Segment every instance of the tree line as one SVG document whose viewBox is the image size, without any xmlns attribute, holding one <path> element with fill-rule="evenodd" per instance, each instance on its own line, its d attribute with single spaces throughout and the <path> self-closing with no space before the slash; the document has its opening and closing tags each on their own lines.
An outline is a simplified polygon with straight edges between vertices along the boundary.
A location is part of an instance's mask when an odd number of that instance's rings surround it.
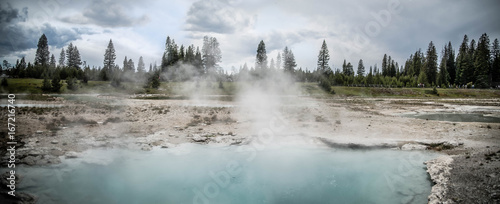
<svg viewBox="0 0 500 204">
<path fill-rule="evenodd" d="M 246 63 L 237 70 L 233 66 L 230 75 L 218 65 L 223 60 L 218 40 L 214 37 L 204 36 L 202 48 L 193 45 L 185 46 L 176 44 L 175 40 L 167 36 L 164 52 L 162 56 L 160 65 L 150 63 L 147 71 L 142 56 L 138 59 L 137 67 L 132 59 L 125 58 L 121 67 L 116 63 L 116 52 L 111 38 L 104 53 L 103 67 L 91 67 L 82 61 L 77 46 L 70 43 L 66 48 L 62 48 L 57 63 L 54 54 L 50 55 L 47 37 L 43 34 L 38 41 L 35 59 L 33 64 L 27 63 L 23 56 L 13 67 L 4 59 L 2 71 L 11 77 L 44 79 L 42 89 L 56 91 L 59 87 L 61 79 L 65 79 L 69 89 L 76 88 L 73 83 L 86 83 L 90 80 L 110 81 L 111 85 L 119 87 L 122 82 L 143 82 L 145 88 L 157 88 L 161 82 L 170 81 L 183 81 L 204 79 L 222 81 L 250 80 L 266 77 L 275 73 L 282 72 L 289 74 L 294 80 L 302 82 L 317 82 L 327 90 L 333 85 L 358 86 L 413 87 L 421 86 L 430 87 L 434 86 L 447 87 L 464 85 L 485 88 L 496 86 L 500 84 L 500 48 L 497 38 L 490 44 L 488 34 L 482 34 L 477 43 L 473 38 L 469 43 L 469 37 L 465 35 L 457 55 L 450 42 L 445 45 L 441 52 L 441 58 L 438 64 L 438 55 L 434 42 L 430 42 L 425 54 L 420 49 L 410 56 L 403 65 L 399 65 L 392 57 L 384 53 L 380 70 L 376 64 L 366 69 L 362 59 L 358 61 L 356 72 L 353 64 L 344 60 L 341 68 L 333 68 L 329 66 L 330 56 L 326 41 L 323 42 L 319 51 L 316 70 L 297 68 L 295 57 L 292 50 L 286 46 L 275 58 L 268 58 L 264 40 L 260 41 L 257 47 L 255 65 L 249 68 Z"/>
<path fill-rule="evenodd" d="M 399 65 L 385 53 L 382 59 L 381 69 L 377 69 L 377 64 L 370 66 L 368 73 L 361 58 L 359 61 L 356 74 L 352 64 L 345 61 L 342 66 L 342 70 L 338 69 L 334 71 L 327 65 L 330 58 L 325 40 L 319 52 L 317 69 L 307 77 L 319 82 L 328 89 L 332 85 L 367 86 L 408 87 L 473 87 L 482 88 L 497 87 L 500 83 L 500 49 L 498 39 L 495 39 L 490 45 L 489 36 L 485 33 L 479 39 L 477 45 L 473 38 L 469 44 L 469 39 L 466 34 L 456 56 L 451 42 L 447 43 L 441 51 L 441 59 L 438 63 L 438 54 L 435 46 L 432 40 L 429 44 L 425 54 L 420 49 L 410 56 L 403 65 Z"/>
</svg>

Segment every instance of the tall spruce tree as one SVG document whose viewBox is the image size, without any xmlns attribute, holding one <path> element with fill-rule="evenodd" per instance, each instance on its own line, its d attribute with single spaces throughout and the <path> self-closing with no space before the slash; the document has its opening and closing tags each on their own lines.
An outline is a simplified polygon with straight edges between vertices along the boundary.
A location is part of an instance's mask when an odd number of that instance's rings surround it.
<svg viewBox="0 0 500 204">
<path fill-rule="evenodd" d="M 215 73 L 217 67 L 219 62 L 221 62 L 222 58 L 222 54 L 217 40 L 215 37 L 211 37 L 205 36 L 203 40 L 202 55 L 203 64 L 205 68 L 205 73 Z"/>
<path fill-rule="evenodd" d="M 451 42 L 449 42 L 447 47 L 445 48 L 447 49 L 446 54 L 447 61 L 446 62 L 446 66 L 449 77 L 448 82 L 451 84 L 455 83 L 456 77 L 456 72 L 455 55 L 455 51 L 453 50 Z"/>
<path fill-rule="evenodd" d="M 460 46 L 456 61 L 456 66 L 457 68 L 455 82 L 458 85 L 464 85 L 468 82 L 467 80 L 467 76 L 466 70 L 468 70 L 471 65 L 468 50 L 469 50 L 468 43 L 468 37 L 469 36 L 465 35 L 461 45 Z"/>
<path fill-rule="evenodd" d="M 116 57 L 114 46 L 111 38 L 110 40 L 107 47 L 105 51 L 103 65 L 104 63 L 104 65 L 103 69 L 106 69 L 108 71 L 112 69 L 115 65 L 115 61 Z"/>
<path fill-rule="evenodd" d="M 446 44 L 442 52 L 442 56 L 439 68 L 438 78 L 437 81 L 437 85 L 442 86 L 448 86 L 449 79 L 450 79 L 448 71 L 447 65 L 449 54 L 449 50 Z"/>
<path fill-rule="evenodd" d="M 49 66 L 49 60 L 50 54 L 49 50 L 48 41 L 44 33 L 42 35 L 39 39 L 38 43 L 37 48 L 35 59 L 35 65 Z"/>
<path fill-rule="evenodd" d="M 292 50 L 287 47 L 285 47 L 285 49 L 283 51 L 283 57 L 282 55 L 284 66 L 284 71 L 287 73 L 293 74 L 295 70 L 296 64 L 294 55 L 292 51 Z"/>
<path fill-rule="evenodd" d="M 496 86 L 500 85 L 500 47 L 498 39 L 495 39 L 493 42 L 491 54 L 492 54 L 492 62 L 491 66 L 492 78 L 492 83 L 493 81 Z"/>
<path fill-rule="evenodd" d="M 468 48 L 467 55 L 468 66 L 466 67 L 464 71 L 466 79 L 466 83 L 472 82 L 474 83 L 476 82 L 475 69 L 474 63 L 475 59 L 476 41 L 473 39 L 472 39 Z"/>
<path fill-rule="evenodd" d="M 491 82 L 490 61 L 490 44 L 488 35 L 485 32 L 479 39 L 477 46 L 477 48 L 474 55 L 474 65 L 475 69 L 474 76 L 476 76 L 476 81 L 477 87 L 482 88 L 487 88 L 491 86 Z"/>
<path fill-rule="evenodd" d="M 276 67 L 277 69 L 281 69 L 282 67 L 282 59 L 281 54 L 282 53 L 278 52 L 276 60 Z"/>
<path fill-rule="evenodd" d="M 329 64 L 330 57 L 328 48 L 325 40 L 324 39 L 320 50 L 318 55 L 317 70 L 318 72 L 324 76 L 327 76 L 331 71 Z"/>
<path fill-rule="evenodd" d="M 263 40 L 261 40 L 258 46 L 257 50 L 255 66 L 256 70 L 268 69 L 267 68 L 267 63 L 268 65 L 266 50 L 265 44 Z"/>
<path fill-rule="evenodd" d="M 145 71 L 145 65 L 143 59 L 143 58 L 141 55 L 138 62 L 137 72 L 140 73 L 145 73 L 146 69 Z"/>
<path fill-rule="evenodd" d="M 77 47 L 72 45 L 74 44 L 70 43 L 66 51 L 67 66 L 75 68 L 80 69 L 80 65 L 82 64 L 80 54 Z"/>
<path fill-rule="evenodd" d="M 59 58 L 58 65 L 61 67 L 65 66 L 65 60 L 66 54 L 64 48 L 61 48 L 61 50 Z"/>
<path fill-rule="evenodd" d="M 387 58 L 387 54 L 384 54 L 382 62 L 382 74 L 383 76 L 387 76 L 389 75 L 388 72 L 389 74 L 388 69 L 388 63 L 389 63 Z"/>
<path fill-rule="evenodd" d="M 364 63 L 363 65 L 363 61 L 364 60 L 360 59 L 358 64 L 357 75 L 360 76 L 364 76 L 365 70 Z"/>
<path fill-rule="evenodd" d="M 50 64 L 49 65 L 51 66 L 48 66 L 52 69 L 55 69 L 56 67 L 56 60 L 54 55 L 52 53 L 50 60 Z"/>
<path fill-rule="evenodd" d="M 426 55 L 425 68 L 426 73 L 428 82 L 430 84 L 434 84 L 436 83 L 437 75 L 437 54 L 436 49 L 432 41 L 429 44 Z"/>
</svg>

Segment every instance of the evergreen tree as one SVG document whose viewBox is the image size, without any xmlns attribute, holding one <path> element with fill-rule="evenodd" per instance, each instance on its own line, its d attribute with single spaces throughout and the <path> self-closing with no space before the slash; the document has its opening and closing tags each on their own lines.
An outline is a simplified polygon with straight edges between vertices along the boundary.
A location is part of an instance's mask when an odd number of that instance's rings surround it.
<svg viewBox="0 0 500 204">
<path fill-rule="evenodd" d="M 322 44 L 321 48 L 318 55 L 317 70 L 318 72 L 324 76 L 327 76 L 331 71 L 329 64 L 330 57 L 328 48 L 325 39 Z"/>
<path fill-rule="evenodd" d="M 493 43 L 492 50 L 491 55 L 492 53 L 492 63 L 491 67 L 492 77 L 492 81 L 496 83 L 498 85 L 500 85 L 500 48 L 498 39 L 495 39 Z"/>
<path fill-rule="evenodd" d="M 476 46 L 475 41 L 476 40 L 472 39 L 468 48 L 469 48 L 467 51 L 467 63 L 468 65 L 464 70 L 466 81 L 466 83 L 473 82 L 471 83 L 475 83 L 476 80 L 474 63 L 475 59 L 475 52 Z"/>
<path fill-rule="evenodd" d="M 281 68 L 282 64 L 282 59 L 281 54 L 282 53 L 278 52 L 276 60 L 276 67 L 277 69 L 281 69 L 282 67 Z"/>
<path fill-rule="evenodd" d="M 475 69 L 474 76 L 476 76 L 476 83 L 479 88 L 486 88 L 491 86 L 491 82 L 490 61 L 490 44 L 488 35 L 485 32 L 480 38 L 477 45 L 477 48 L 474 55 L 474 65 Z"/>
<path fill-rule="evenodd" d="M 67 66 L 71 68 L 71 67 L 75 68 L 80 69 L 80 65 L 82 64 L 79 51 L 78 52 L 78 48 L 71 43 L 70 43 L 66 51 Z"/>
<path fill-rule="evenodd" d="M 65 60 L 66 54 L 64 48 L 61 49 L 61 50 L 59 59 L 58 64 L 61 68 L 62 67 L 65 65 Z"/>
<path fill-rule="evenodd" d="M 100 78 L 105 81 L 109 80 L 109 76 L 115 66 L 115 62 L 116 56 L 114 46 L 111 38 L 110 40 L 107 47 L 105 51 L 103 65 L 104 63 L 104 66 L 100 74 Z"/>
<path fill-rule="evenodd" d="M 134 63 L 132 59 L 129 59 L 127 64 L 127 68 L 128 68 L 127 72 L 134 73 L 135 71 L 135 67 Z"/>
<path fill-rule="evenodd" d="M 446 66 L 449 77 L 448 80 L 449 83 L 455 83 L 456 77 L 456 72 L 455 55 L 455 51 L 453 50 L 451 42 L 449 42 L 447 47 L 445 48 L 448 49 L 444 52 L 446 52 L 446 59 L 447 57 Z"/>
<path fill-rule="evenodd" d="M 283 56 L 282 56 L 284 64 L 284 70 L 285 72 L 293 74 L 295 70 L 296 64 L 294 55 L 292 51 L 292 50 L 287 47 L 286 46 L 283 52 Z"/>
<path fill-rule="evenodd" d="M 137 71 L 139 73 L 144 73 L 145 71 L 145 65 L 143 59 L 143 58 L 144 57 L 140 56 L 138 64 Z"/>
<path fill-rule="evenodd" d="M 52 88 L 51 83 L 47 75 L 44 72 L 43 76 L 44 78 L 41 89 L 43 90 L 41 91 L 48 92 L 52 90 Z"/>
<path fill-rule="evenodd" d="M 45 35 L 43 33 L 38 42 L 36 54 L 35 59 L 35 65 L 40 65 L 45 66 L 49 65 L 49 57 L 50 53 L 49 50 L 48 41 Z"/>
<path fill-rule="evenodd" d="M 185 59 L 185 50 L 184 45 L 181 45 L 179 49 L 179 59 L 177 60 L 181 61 L 184 61 Z"/>
<path fill-rule="evenodd" d="M 50 68 L 55 69 L 56 65 L 56 60 L 54 55 L 52 53 L 50 60 Z"/>
<path fill-rule="evenodd" d="M 59 92 L 61 87 L 62 87 L 61 81 L 59 75 L 60 74 L 55 74 L 55 75 L 52 80 L 51 83 L 53 93 L 54 92 Z"/>
<path fill-rule="evenodd" d="M 469 50 L 468 43 L 468 37 L 469 36 L 465 35 L 462 43 L 459 49 L 459 50 L 456 61 L 456 66 L 457 68 L 455 82 L 458 85 L 465 85 L 467 82 L 466 70 L 468 70 L 471 65 L 470 62 L 468 51 Z"/>
<path fill-rule="evenodd" d="M 387 76 L 389 75 L 388 72 L 388 63 L 387 54 L 384 54 L 383 60 L 382 63 L 382 74 L 383 76 Z"/>
<path fill-rule="evenodd" d="M 219 62 L 221 62 L 222 56 L 218 41 L 215 37 L 211 37 L 205 36 L 203 40 L 202 55 L 202 59 L 206 74 L 207 73 L 215 73 L 215 69 L 217 68 Z"/>
<path fill-rule="evenodd" d="M 123 71 L 126 72 L 129 70 L 129 63 L 128 65 L 129 62 L 127 58 L 127 56 L 125 56 L 123 63 Z"/>
<path fill-rule="evenodd" d="M 3 77 L 1 81 L 1 86 L 4 87 L 8 87 L 8 79 L 7 81 L 6 77 Z"/>
<path fill-rule="evenodd" d="M 358 64 L 357 75 L 360 76 L 364 76 L 365 70 L 365 68 L 363 64 L 363 60 L 361 59 L 360 59 Z"/>
<path fill-rule="evenodd" d="M 450 78 L 448 71 L 447 65 L 448 61 L 448 58 L 450 54 L 448 53 L 449 51 L 448 46 L 447 48 L 446 44 L 442 52 L 442 56 L 439 68 L 438 78 L 437 85 L 444 86 L 441 88 L 445 88 L 448 84 L 448 82 Z"/>
<path fill-rule="evenodd" d="M 199 49 L 199 47 L 197 47 L 194 60 L 193 65 L 198 71 L 199 76 L 204 74 L 203 64 L 202 55 Z"/>
<path fill-rule="evenodd" d="M 270 69 L 273 70 L 275 69 L 275 62 L 273 58 L 271 58 L 270 65 Z"/>
<path fill-rule="evenodd" d="M 267 69 L 267 62 L 268 64 L 266 50 L 264 41 L 262 40 L 261 40 L 258 46 L 257 50 L 255 66 L 256 70 Z"/>
<path fill-rule="evenodd" d="M 437 75 L 437 54 L 436 49 L 432 41 L 429 44 L 426 55 L 426 60 L 424 65 L 425 67 L 427 78 L 429 84 L 434 84 L 436 83 Z"/>
</svg>

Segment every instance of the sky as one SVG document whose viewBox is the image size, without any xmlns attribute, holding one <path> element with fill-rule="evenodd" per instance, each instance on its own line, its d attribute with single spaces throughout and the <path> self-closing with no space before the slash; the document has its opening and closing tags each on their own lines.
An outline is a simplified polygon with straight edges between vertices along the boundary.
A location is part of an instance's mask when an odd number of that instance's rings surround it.
<svg viewBox="0 0 500 204">
<path fill-rule="evenodd" d="M 430 41 L 434 42 L 439 53 L 450 40 L 456 52 L 465 35 L 476 40 L 484 33 L 488 34 L 492 43 L 495 38 L 500 38 L 500 1 L 496 0 L 473 1 L 469 0 L 383 0 L 379 1 L 367 0 L 342 1 L 322 0 L 255 0 L 251 1 L 237 0 L 143 0 L 139 1 L 129 0 L 80 1 L 74 0 L 2 0 L 0 4 L 0 60 L 7 60 L 12 64 L 23 56 L 33 63 L 38 40 L 43 33 L 47 36 L 51 53 L 58 59 L 61 49 L 71 43 L 79 48 L 82 60 L 91 66 L 102 66 L 104 53 L 110 39 L 114 42 L 117 57 L 115 62 L 121 67 L 125 56 L 137 63 L 141 55 L 146 64 L 160 64 L 167 36 L 173 38 L 177 44 L 202 46 L 203 36 L 217 37 L 222 53 L 222 61 L 219 65 L 226 70 L 231 71 L 233 66 L 237 69 L 246 62 L 249 67 L 254 66 L 257 46 L 262 39 L 265 43 L 269 61 L 276 60 L 277 54 L 287 46 L 293 50 L 299 68 L 316 69 L 318 53 L 324 39 L 327 43 L 330 55 L 330 66 L 336 69 L 341 67 L 344 59 L 353 64 L 356 70 L 359 59 L 363 59 L 365 68 L 376 64 L 380 67 L 384 53 L 389 55 L 402 66 L 410 55 L 419 49 L 425 52 Z"/>
</svg>

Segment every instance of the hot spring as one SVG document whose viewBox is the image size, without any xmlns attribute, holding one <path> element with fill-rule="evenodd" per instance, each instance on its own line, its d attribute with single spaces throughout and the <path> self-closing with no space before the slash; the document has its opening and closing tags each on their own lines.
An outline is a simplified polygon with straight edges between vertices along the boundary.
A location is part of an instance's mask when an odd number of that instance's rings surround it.
<svg viewBox="0 0 500 204">
<path fill-rule="evenodd" d="M 185 144 L 174 148 L 164 149 L 157 148 L 150 151 L 140 151 L 117 149 L 103 149 L 86 151 L 77 159 L 64 159 L 61 164 L 43 167 L 33 167 L 21 166 L 15 171 L 23 177 L 16 190 L 30 193 L 39 197 L 38 203 L 205 203 L 369 203 L 426 203 L 432 185 L 423 162 L 436 157 L 436 153 L 417 151 L 402 151 L 386 149 L 370 150 L 353 150 L 303 146 L 296 146 L 257 148 L 250 146 L 217 146 L 190 144 Z"/>
</svg>

